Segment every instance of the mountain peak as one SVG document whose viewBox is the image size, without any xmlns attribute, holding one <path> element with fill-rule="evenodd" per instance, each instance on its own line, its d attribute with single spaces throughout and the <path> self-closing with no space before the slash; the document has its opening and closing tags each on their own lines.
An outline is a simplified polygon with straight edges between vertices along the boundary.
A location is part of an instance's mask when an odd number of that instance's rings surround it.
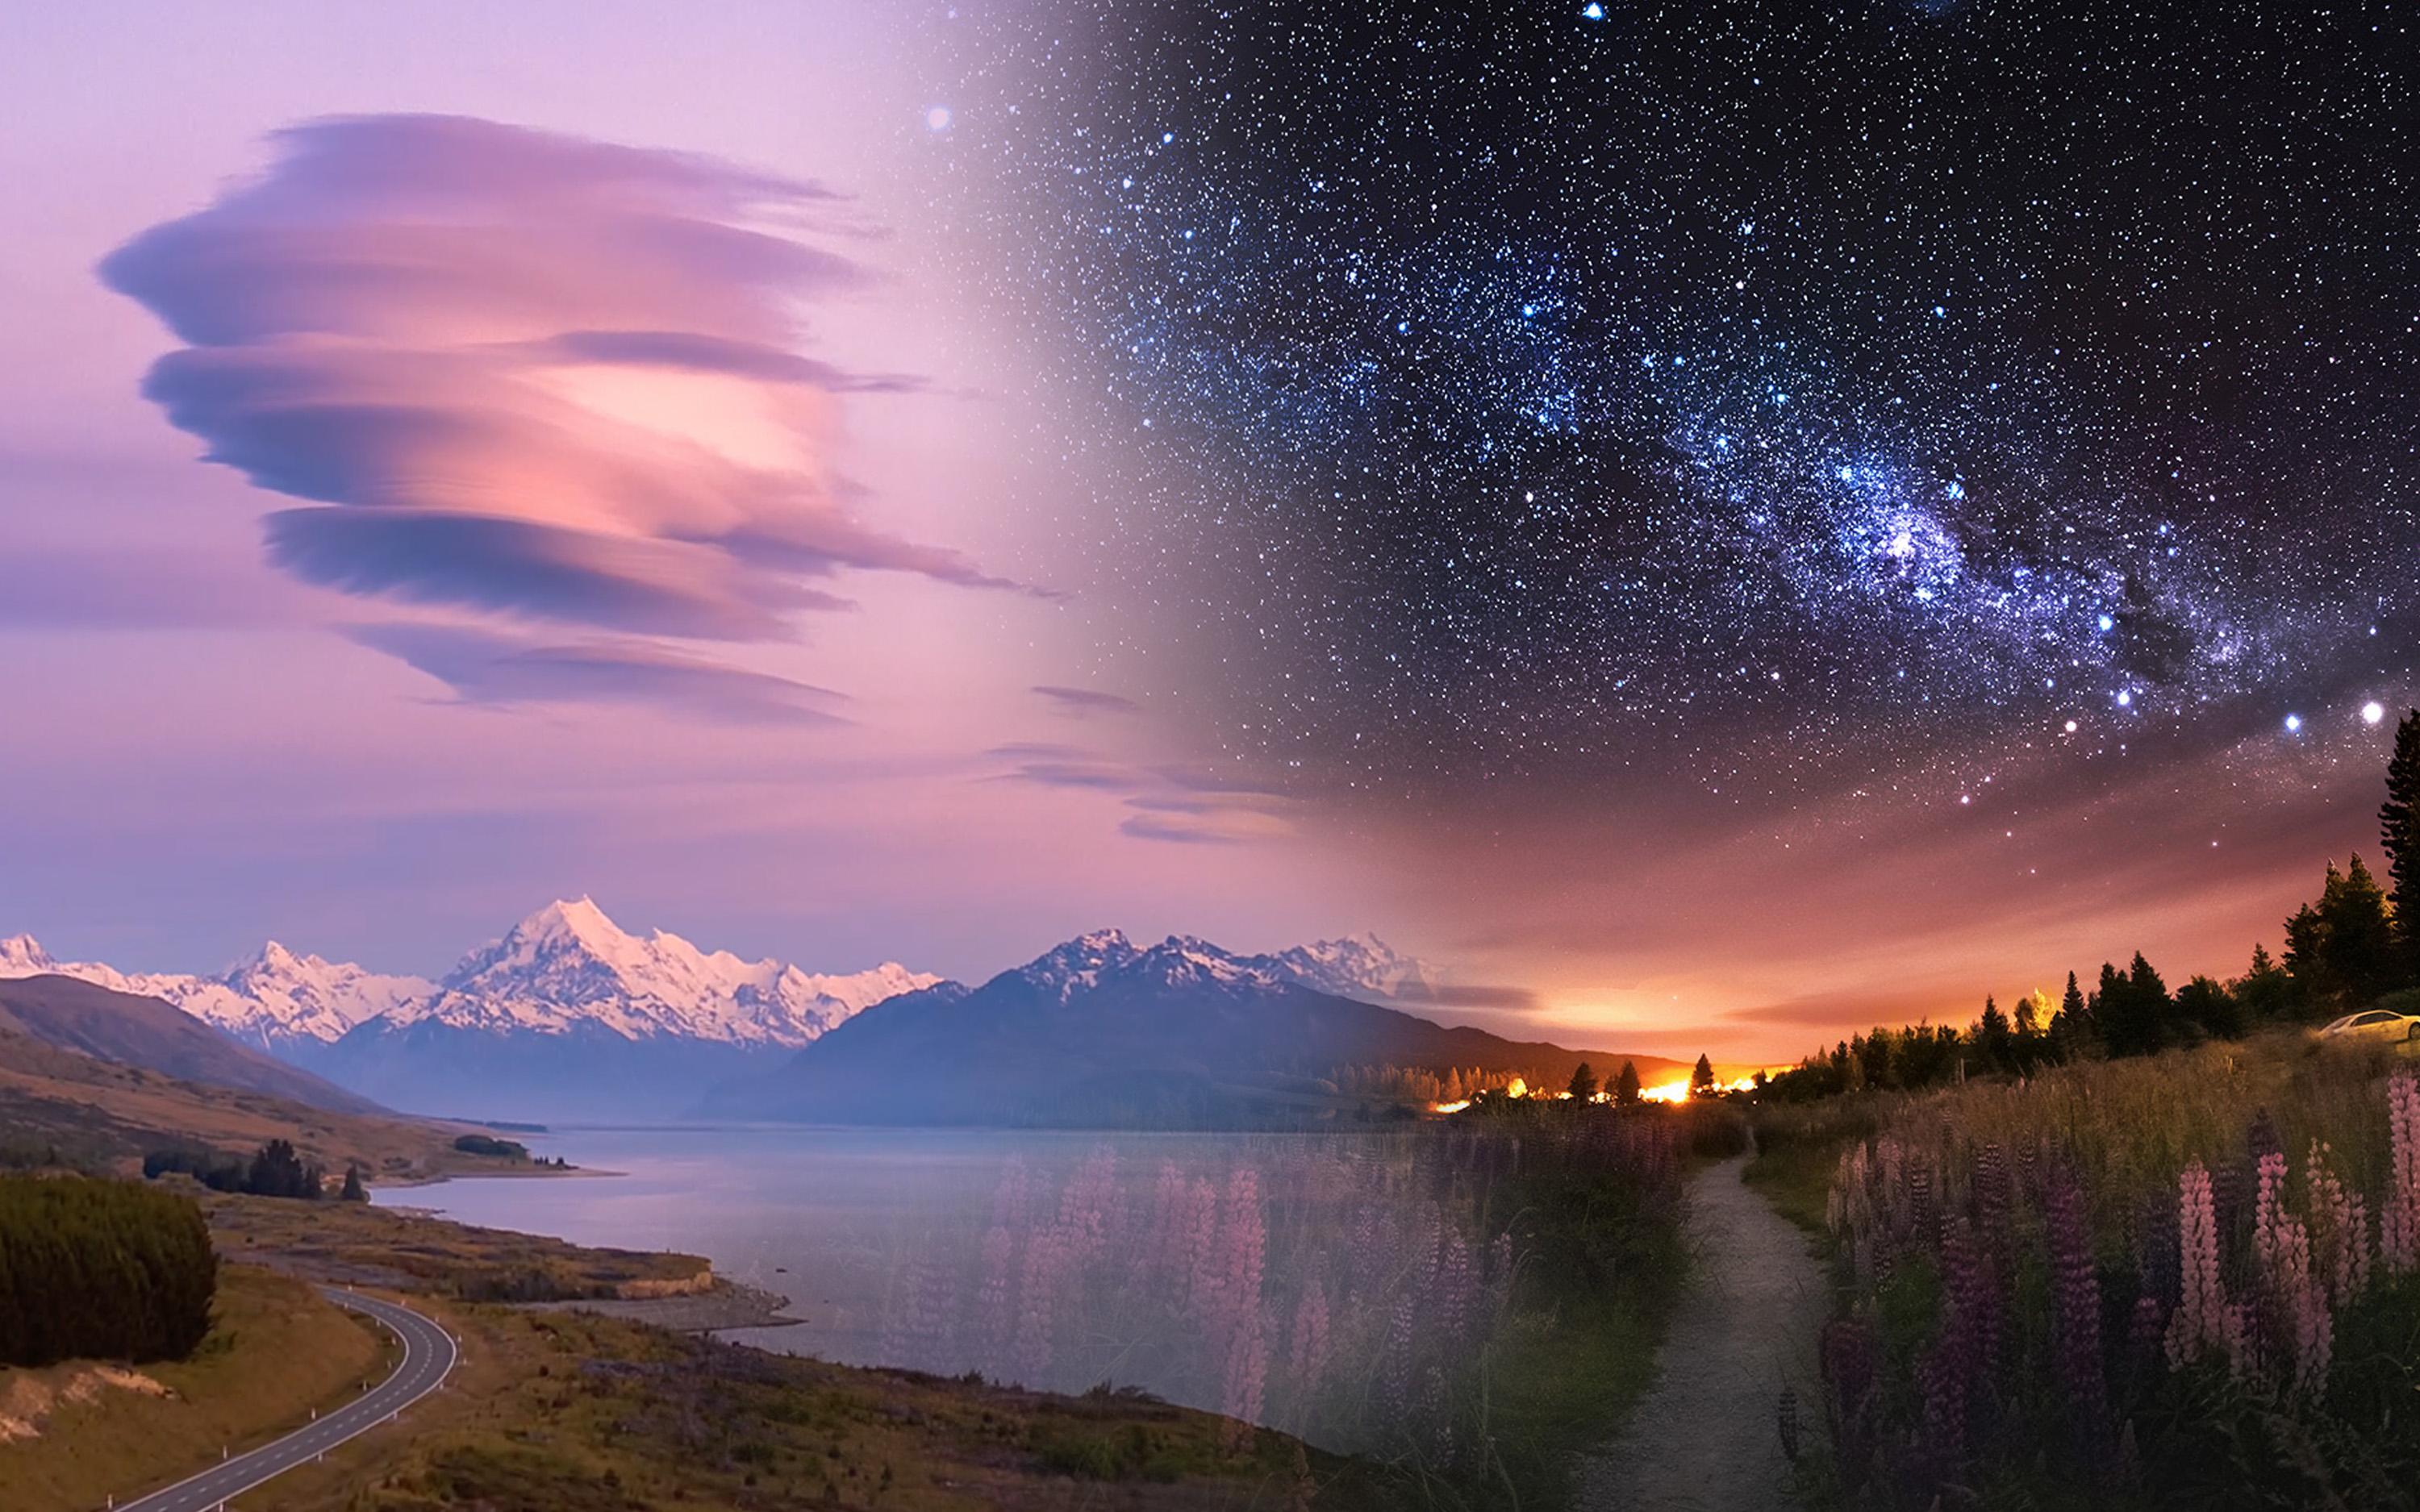
<svg viewBox="0 0 2420 1512">
<path fill-rule="evenodd" d="M 23 933 L 0 939 L 0 975 L 11 976 L 42 974 L 54 968 L 57 964 L 34 936 Z"/>
<path fill-rule="evenodd" d="M 256 972 L 289 973 L 301 968 L 306 964 L 324 965 L 317 957 L 300 957 L 288 948 L 272 939 L 265 942 L 254 957 L 241 970 L 245 974 Z"/>
<path fill-rule="evenodd" d="M 511 933 L 525 939 L 565 939 L 593 946 L 608 942 L 618 943 L 630 939 L 585 893 L 576 900 L 555 900 L 521 920 Z"/>
<path fill-rule="evenodd" d="M 1096 985 L 1103 973 L 1131 964 L 1143 954 L 1122 930 L 1105 927 L 1065 941 L 1016 971 L 1041 992 L 1063 1002 L 1076 992 Z"/>
</svg>

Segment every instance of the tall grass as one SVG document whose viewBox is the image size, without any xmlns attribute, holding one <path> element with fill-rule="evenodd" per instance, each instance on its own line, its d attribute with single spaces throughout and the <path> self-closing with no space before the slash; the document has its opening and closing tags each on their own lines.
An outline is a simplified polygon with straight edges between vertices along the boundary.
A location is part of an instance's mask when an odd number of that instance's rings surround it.
<svg viewBox="0 0 2420 1512">
<path fill-rule="evenodd" d="M 2391 1047 L 2338 1046 L 2289 1033 L 2155 1057 L 2067 1067 L 2031 1081 L 1920 1094 L 1837 1115 L 1878 1125 L 1841 1153 L 1826 1204 L 1843 1304 L 1823 1340 L 1834 1456 L 1819 1479 L 1837 1500 L 1879 1507 L 1951 1504 L 2176 1506 L 2411 1506 L 2420 1464 L 2420 1088 Z M 1766 1136 L 1814 1142 L 1825 1130 L 1782 1123 Z"/>
<path fill-rule="evenodd" d="M 1107 1143 L 1056 1171 L 1012 1162 L 982 1223 L 927 1232 L 897 1271 L 881 1349 L 886 1360 L 912 1367 L 1072 1391 L 1109 1381 L 1297 1434 L 1319 1445 L 1373 1454 L 1409 1470 L 1437 1504 L 1510 1504 L 1504 1487 L 1537 1483 L 1541 1466 L 1508 1462 L 1502 1388 L 1587 1307 L 1670 1286 L 1680 1268 L 1681 1162 L 1702 1130 L 1667 1110 L 1547 1109 L 1535 1116 L 1466 1119 L 1361 1135 L 1244 1137 L 1136 1158 Z"/>
</svg>

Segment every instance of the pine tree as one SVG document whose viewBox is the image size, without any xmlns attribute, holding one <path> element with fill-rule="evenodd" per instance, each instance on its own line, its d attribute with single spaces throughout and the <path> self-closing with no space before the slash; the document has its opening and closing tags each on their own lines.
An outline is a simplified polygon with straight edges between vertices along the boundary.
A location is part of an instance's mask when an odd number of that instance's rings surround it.
<svg viewBox="0 0 2420 1512">
<path fill-rule="evenodd" d="M 341 1200 L 349 1202 L 366 1202 L 368 1198 L 358 1165 L 349 1163 L 340 1196 Z"/>
<path fill-rule="evenodd" d="M 2387 795 L 2380 810 L 2381 847 L 2388 860 L 2395 939 L 2397 949 L 2397 986 L 2420 980 L 2420 708 L 2409 712 L 2398 724 L 2393 754 L 2387 771 Z"/>
<path fill-rule="evenodd" d="M 2295 995 L 2304 1005 L 2332 1009 L 2343 995 L 2342 984 L 2334 978 L 2327 945 L 2327 925 L 2319 909 L 2306 903 L 2284 922 L 2284 968 L 2293 987 Z M 2327 869 L 2325 889 L 2333 890 L 2341 886 L 2341 875 L 2331 861 Z"/>
<path fill-rule="evenodd" d="M 1975 1049 L 1988 1069 L 2001 1071 L 2012 1071 L 2016 1060 L 2013 1031 L 2007 1014 L 1997 1005 L 1994 997 L 1987 995 L 1986 1005 L 1978 1022 L 1975 1037 Z"/>
<path fill-rule="evenodd" d="M 2350 1007 L 2363 1006 L 2395 988 L 2402 978 L 2398 946 L 2386 896 L 2357 854 L 2353 854 L 2344 873 L 2333 876 L 2318 910 L 2325 930 L 2325 951 L 2330 973 L 2340 985 Z"/>
<path fill-rule="evenodd" d="M 2250 964 L 2244 976 L 2234 984 L 2233 995 L 2249 1018 L 2271 1019 L 2285 1016 L 2293 1010 L 2294 986 L 2288 973 L 2271 957 L 2263 946 L 2256 944 Z"/>
<path fill-rule="evenodd" d="M 1618 1106 L 1636 1106 L 1643 1101 L 1643 1089 L 1640 1077 L 1633 1061 L 1625 1060 L 1614 1085 L 1614 1101 Z"/>
<path fill-rule="evenodd" d="M 2245 1026 L 2245 1014 L 2242 1004 L 2229 989 L 2208 976 L 2197 975 L 2178 990 L 2174 999 L 2177 1013 L 2212 1038 L 2228 1039 L 2240 1037 Z"/>
<path fill-rule="evenodd" d="M 2110 964 L 2104 962 L 2089 1008 L 2110 1057 L 2117 1057 L 2139 1055 L 2158 1047 L 2158 1030 L 2147 1005 L 2137 998 L 2128 975 Z"/>
<path fill-rule="evenodd" d="M 1582 1103 L 1592 1102 L 1598 1090 L 1598 1079 L 1588 1062 L 1582 1061 L 1573 1072 L 1567 1088 L 1573 1101 Z"/>
<path fill-rule="evenodd" d="M 1714 1093 L 1715 1086 L 1715 1077 L 1708 1056 L 1701 1053 L 1693 1071 L 1690 1085 L 1691 1096 L 1708 1096 Z"/>
</svg>

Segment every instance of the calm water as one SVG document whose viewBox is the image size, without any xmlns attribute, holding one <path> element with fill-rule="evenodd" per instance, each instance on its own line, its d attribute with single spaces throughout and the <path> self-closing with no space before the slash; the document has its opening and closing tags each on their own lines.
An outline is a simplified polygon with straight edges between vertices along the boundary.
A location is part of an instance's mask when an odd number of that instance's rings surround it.
<svg viewBox="0 0 2420 1512">
<path fill-rule="evenodd" d="M 376 1196 L 468 1223 L 547 1235 L 583 1244 L 705 1254 L 720 1274 L 787 1296 L 799 1326 L 731 1331 L 740 1341 L 849 1364 L 904 1365 L 1074 1392 L 1108 1380 L 1339 1446 L 1454 1441 L 1455 1420 L 1484 1396 L 1468 1382 L 1500 1318 L 1514 1262 L 1509 1243 L 1476 1228 L 1477 1195 L 1498 1166 L 1486 1147 L 1418 1131 L 1295 1135 L 830 1129 L 592 1129 L 529 1138 L 532 1150 L 610 1175 L 464 1180 Z"/>
<path fill-rule="evenodd" d="M 434 1210 L 460 1222 L 555 1237 L 582 1244 L 703 1254 L 722 1276 L 788 1296 L 799 1326 L 729 1332 L 732 1339 L 849 1364 L 898 1364 L 884 1358 L 886 1315 L 903 1267 L 939 1236 L 959 1236 L 986 1225 L 1011 1160 L 1046 1178 L 1064 1172 L 1105 1147 L 1134 1169 L 1171 1157 L 1189 1165 L 1219 1158 L 1237 1142 L 1230 1135 L 927 1130 L 564 1128 L 546 1135 L 515 1135 L 537 1153 L 613 1174 L 563 1179 L 489 1178 L 377 1192 L 375 1201 Z"/>
</svg>

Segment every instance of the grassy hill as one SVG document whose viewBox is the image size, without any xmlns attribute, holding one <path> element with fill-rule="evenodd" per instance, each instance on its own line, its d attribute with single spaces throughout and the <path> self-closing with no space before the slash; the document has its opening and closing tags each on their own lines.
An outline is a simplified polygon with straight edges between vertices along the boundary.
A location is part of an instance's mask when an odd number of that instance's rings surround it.
<svg viewBox="0 0 2420 1512">
<path fill-rule="evenodd" d="M 386 1114 L 341 1113 L 262 1092 L 208 1085 L 67 1049 L 12 1028 L 0 1028 L 0 1164 L 67 1164 L 98 1170 L 131 1171 L 153 1149 L 197 1146 L 246 1155 L 271 1138 L 288 1138 L 305 1157 L 335 1172 L 356 1163 L 374 1179 L 412 1181 L 450 1173 L 497 1173 L 526 1166 L 511 1160 L 470 1155 L 453 1149 L 453 1140 L 467 1129 Z"/>
<path fill-rule="evenodd" d="M 306 1422 L 312 1409 L 336 1406 L 391 1368 L 392 1344 L 384 1335 L 324 1301 L 302 1282 L 244 1266 L 223 1268 L 213 1332 L 191 1359 L 131 1369 L 81 1361 L 33 1370 L 0 1368 L 0 1479 L 10 1512 L 79 1512 L 102 1505 L 105 1498 L 172 1482 L 216 1459 L 223 1445 L 241 1450 Z"/>
<path fill-rule="evenodd" d="M 142 1068 L 188 1081 L 267 1094 L 293 1103 L 347 1113 L 372 1114 L 385 1111 L 373 1102 L 256 1050 L 163 1000 L 116 991 L 76 979 L 54 975 L 0 980 L 0 1029 L 116 1064 Z"/>
</svg>

